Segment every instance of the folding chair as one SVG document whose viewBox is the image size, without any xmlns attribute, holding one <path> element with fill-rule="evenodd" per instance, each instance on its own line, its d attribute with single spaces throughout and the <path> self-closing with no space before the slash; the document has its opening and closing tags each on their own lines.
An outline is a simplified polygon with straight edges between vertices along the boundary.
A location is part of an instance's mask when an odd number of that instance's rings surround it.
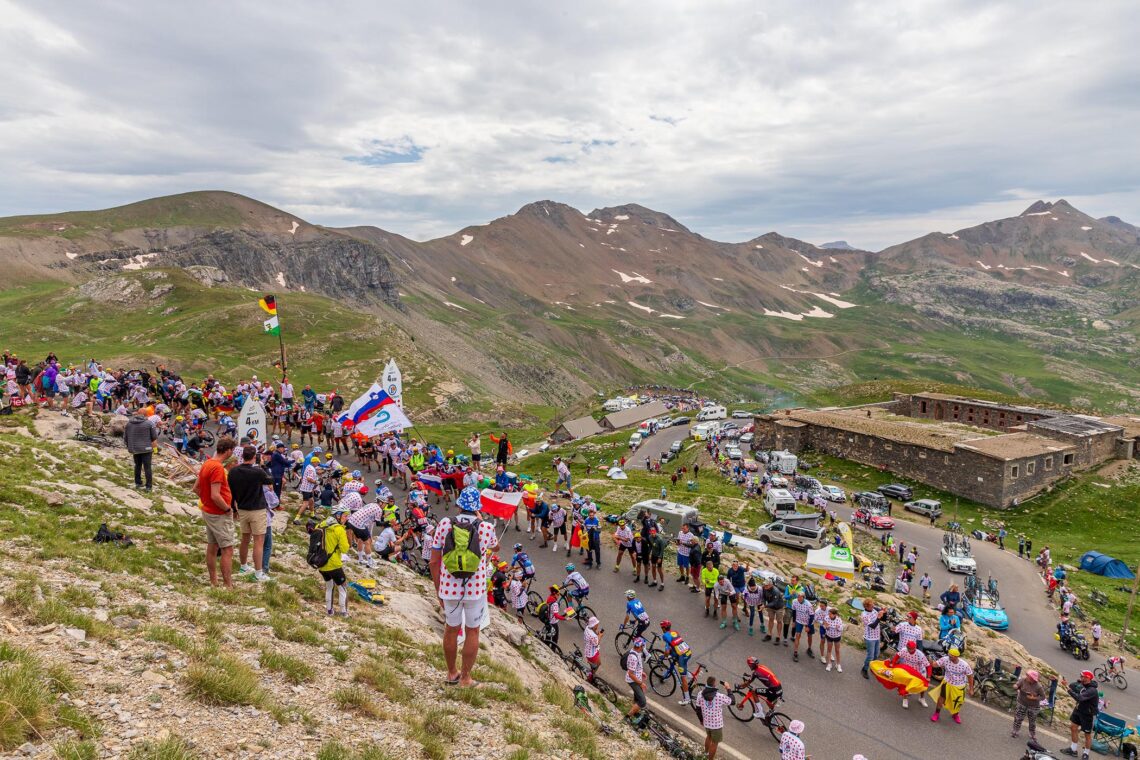
<svg viewBox="0 0 1140 760">
<path fill-rule="evenodd" d="M 1053 678 L 1050 682 L 1047 698 L 1043 704 L 1038 717 L 1039 722 L 1046 722 L 1048 726 L 1053 726 L 1055 715 L 1055 707 L 1058 685 L 1058 678 Z"/>
<path fill-rule="evenodd" d="M 1098 713 L 1094 725 L 1093 741 L 1094 745 L 1103 745 L 1106 753 L 1110 752 L 1114 755 L 1118 756 L 1122 754 L 1124 740 L 1136 732 L 1128 726 L 1124 718 L 1104 713 Z"/>
</svg>

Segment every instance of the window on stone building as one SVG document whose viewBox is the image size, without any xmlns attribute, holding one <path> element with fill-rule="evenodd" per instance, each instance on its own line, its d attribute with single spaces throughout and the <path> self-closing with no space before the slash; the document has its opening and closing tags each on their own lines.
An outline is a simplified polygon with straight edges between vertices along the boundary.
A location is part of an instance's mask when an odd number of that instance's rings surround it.
<svg viewBox="0 0 1140 760">
<path fill-rule="evenodd" d="M 1044 460 L 1044 469 L 1047 471 L 1051 471 L 1053 468 L 1053 456 L 1047 456 Z"/>
<path fill-rule="evenodd" d="M 884 449 L 889 451 L 893 449 L 892 444 L 888 443 L 884 443 Z"/>
<path fill-rule="evenodd" d="M 1019 465 L 1011 465 L 1010 470 L 1010 478 L 1014 479 L 1018 478 L 1019 474 Z"/>
<path fill-rule="evenodd" d="M 924 451 L 919 450 L 918 455 L 921 460 L 922 459 L 926 459 L 928 454 Z"/>
<path fill-rule="evenodd" d="M 1068 453 L 1063 455 L 1063 464 L 1068 465 L 1072 465 L 1074 461 L 1074 454 Z"/>
<path fill-rule="evenodd" d="M 1026 472 L 1027 476 L 1035 474 L 1036 462 L 1031 462 L 1026 463 Z"/>
</svg>

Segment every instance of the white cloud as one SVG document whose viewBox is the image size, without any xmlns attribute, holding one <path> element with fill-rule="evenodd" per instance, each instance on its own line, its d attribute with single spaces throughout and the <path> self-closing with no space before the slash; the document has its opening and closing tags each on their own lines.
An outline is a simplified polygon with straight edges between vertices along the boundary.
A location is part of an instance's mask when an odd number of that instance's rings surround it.
<svg viewBox="0 0 1140 760">
<path fill-rule="evenodd" d="M 0 82 L 0 214 L 98 207 L 168 192 L 219 187 L 249 194 L 322 224 L 372 223 L 417 238 L 446 235 L 546 197 L 582 208 L 636 202 L 668 212 L 696 231 L 719 239 L 744 240 L 771 229 L 821 242 L 841 238 L 872 249 L 936 229 L 947 231 L 1022 209 L 1028 199 L 1066 197 L 1090 212 L 1140 220 L 1140 180 L 1127 156 L 1140 155 L 1140 68 L 1129 30 L 1140 27 L 1140 5 L 1129 2 L 890 2 L 829 6 L 720 0 L 710 5 L 660 1 L 649 14 L 640 4 L 584 2 L 571 13 L 557 5 L 531 7 L 522 15 L 513 3 L 424 3 L 394 13 L 382 6 L 331 9 L 313 1 L 264 6 L 207 2 L 174 6 L 130 0 L 108 7 L 70 2 L 0 2 L 0 62 L 6 74 Z"/>
</svg>

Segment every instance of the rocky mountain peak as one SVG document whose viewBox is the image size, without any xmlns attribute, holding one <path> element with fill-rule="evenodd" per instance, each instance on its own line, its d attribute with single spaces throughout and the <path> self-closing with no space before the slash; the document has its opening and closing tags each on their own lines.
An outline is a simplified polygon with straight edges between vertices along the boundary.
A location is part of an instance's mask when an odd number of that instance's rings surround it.
<svg viewBox="0 0 1140 760">
<path fill-rule="evenodd" d="M 1034 214 L 1040 214 L 1049 211 L 1053 208 L 1053 204 L 1049 202 L 1041 200 L 1037 200 L 1024 211 L 1022 212 L 1020 216 L 1026 216 Z"/>
<path fill-rule="evenodd" d="M 600 219 L 607 222 L 635 221 L 669 231 L 690 233 L 691 231 L 675 219 L 667 214 L 653 210 L 637 204 L 630 203 L 618 206 L 595 209 L 589 214 L 589 218 Z"/>
<path fill-rule="evenodd" d="M 837 241 L 828 242 L 819 246 L 820 248 L 832 250 L 858 250 L 857 248 L 851 245 L 845 240 L 839 240 Z"/>
</svg>

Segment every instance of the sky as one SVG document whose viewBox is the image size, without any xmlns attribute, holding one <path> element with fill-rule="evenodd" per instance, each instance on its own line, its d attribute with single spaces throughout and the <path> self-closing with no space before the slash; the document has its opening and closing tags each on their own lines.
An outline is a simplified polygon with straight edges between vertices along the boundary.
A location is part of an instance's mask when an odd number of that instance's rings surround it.
<svg viewBox="0 0 1140 760">
<path fill-rule="evenodd" d="M 1140 6 L 1135 0 L 1064 1 L 880 0 L 861 2 L 731 0 L 549 3 L 497 2 L 193 2 L 0 0 L 0 215 L 108 207 L 163 194 L 205 189 L 238 191 L 325 226 L 372 224 L 422 241 L 505 215 L 534 200 L 553 199 L 583 210 L 635 202 L 669 214 L 709 238 L 740 242 L 772 230 L 818 243 L 840 239 L 874 250 L 934 231 L 949 231 L 1020 212 L 1034 200 L 1065 198 L 1088 213 L 1140 222 L 1140 60 L 1135 50 Z"/>
</svg>

